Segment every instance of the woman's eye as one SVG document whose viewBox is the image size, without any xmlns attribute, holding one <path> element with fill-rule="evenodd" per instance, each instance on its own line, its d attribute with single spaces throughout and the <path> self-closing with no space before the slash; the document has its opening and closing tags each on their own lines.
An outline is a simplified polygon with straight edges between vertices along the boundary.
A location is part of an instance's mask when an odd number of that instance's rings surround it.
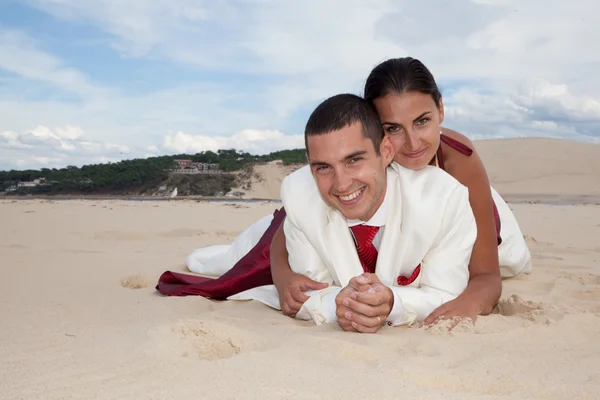
<svg viewBox="0 0 600 400">
<path fill-rule="evenodd" d="M 386 132 L 391 133 L 396 133 L 400 131 L 400 127 L 398 126 L 389 126 L 386 128 Z"/>
<path fill-rule="evenodd" d="M 421 126 L 427 123 L 429 120 L 428 118 L 424 118 L 420 120 L 415 123 L 419 126 Z"/>
</svg>

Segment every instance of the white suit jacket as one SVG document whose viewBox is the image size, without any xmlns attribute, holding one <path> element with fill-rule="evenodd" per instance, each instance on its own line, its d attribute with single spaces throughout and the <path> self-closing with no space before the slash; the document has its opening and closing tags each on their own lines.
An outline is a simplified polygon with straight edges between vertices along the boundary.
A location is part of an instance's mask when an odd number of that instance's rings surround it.
<svg viewBox="0 0 600 400">
<path fill-rule="evenodd" d="M 466 288 L 469 277 L 468 265 L 477 233 L 474 216 L 468 200 L 468 189 L 439 168 L 429 167 L 419 171 L 408 170 L 393 162 L 387 170 L 388 194 L 390 199 L 386 224 L 384 229 L 375 272 L 379 279 L 394 292 L 396 304 L 393 319 L 388 319 L 390 325 L 403 325 L 422 320 L 437 307 L 459 295 Z M 295 317 L 303 319 L 311 319 L 317 324 L 334 321 L 324 312 L 326 295 L 337 288 L 346 286 L 351 279 L 363 272 L 347 222 L 340 212 L 327 205 L 321 197 L 309 167 L 305 166 L 286 177 L 281 186 L 281 198 L 287 214 L 284 226 L 290 265 L 295 272 L 303 274 L 316 281 L 327 282 L 330 286 L 326 289 L 307 293 L 310 297 Z M 409 277 L 420 263 L 422 272 L 410 286 L 398 286 L 397 279 L 400 275 Z"/>
</svg>

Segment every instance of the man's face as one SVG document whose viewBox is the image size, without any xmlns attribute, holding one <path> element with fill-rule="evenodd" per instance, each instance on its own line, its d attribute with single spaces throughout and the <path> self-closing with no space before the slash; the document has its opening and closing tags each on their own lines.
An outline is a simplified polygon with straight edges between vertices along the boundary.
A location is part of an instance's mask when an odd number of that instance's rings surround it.
<svg viewBox="0 0 600 400">
<path fill-rule="evenodd" d="M 386 175 L 386 168 L 394 156 L 394 150 L 390 138 L 385 136 L 380 147 L 380 155 L 378 156 L 371 140 L 363 136 L 362 125 L 358 122 L 339 130 L 320 135 L 309 136 L 307 142 L 308 160 L 321 195 L 330 206 L 338 210 L 348 219 L 358 219 L 366 221 L 372 217 L 383 201 L 385 194 L 387 180 Z"/>
</svg>

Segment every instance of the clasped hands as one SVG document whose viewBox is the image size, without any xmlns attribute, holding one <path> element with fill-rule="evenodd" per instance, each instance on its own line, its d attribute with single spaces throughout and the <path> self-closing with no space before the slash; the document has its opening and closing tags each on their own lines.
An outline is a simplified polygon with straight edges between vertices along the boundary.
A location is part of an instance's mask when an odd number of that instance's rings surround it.
<svg viewBox="0 0 600 400">
<path fill-rule="evenodd" d="M 343 330 L 365 333 L 374 333 L 379 330 L 391 311 L 394 299 L 391 289 L 383 284 L 375 274 L 365 273 L 350 280 L 347 286 L 340 291 L 335 300 L 338 323 Z M 278 277 L 274 281 L 279 293 L 281 307 L 283 314 L 293 318 L 300 309 L 303 303 L 308 300 L 308 296 L 303 292 L 310 290 L 319 290 L 324 289 L 329 285 L 314 281 L 307 277 L 290 271 L 290 273 Z"/>
<path fill-rule="evenodd" d="M 342 289 L 336 297 L 336 314 L 338 318 L 338 323 L 343 330 L 364 333 L 375 333 L 380 329 L 390 313 L 394 303 L 394 298 L 392 290 L 383 284 L 375 274 L 367 273 L 352 278 L 346 287 Z"/>
</svg>

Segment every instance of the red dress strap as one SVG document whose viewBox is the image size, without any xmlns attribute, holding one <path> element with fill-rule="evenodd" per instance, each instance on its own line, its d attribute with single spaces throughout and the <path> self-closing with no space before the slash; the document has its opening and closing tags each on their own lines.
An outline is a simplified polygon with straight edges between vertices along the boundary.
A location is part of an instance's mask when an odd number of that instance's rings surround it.
<svg viewBox="0 0 600 400">
<path fill-rule="evenodd" d="M 466 156 L 472 156 L 473 151 L 470 147 L 458 141 L 443 134 L 440 134 L 440 139 L 441 141 L 436 154 L 438 162 L 439 168 L 445 170 L 443 156 L 442 146 L 441 142 L 443 142 L 453 149 L 457 151 Z M 497 242 L 499 246 L 502 242 L 501 233 L 501 222 L 498 210 L 494 201 L 493 204 L 493 209 L 496 228 L 497 238 Z"/>
<path fill-rule="evenodd" d="M 455 150 L 466 156 L 471 156 L 473 152 L 471 148 L 464 144 L 458 141 L 443 134 L 440 134 L 440 140 Z M 445 170 L 443 158 L 443 154 L 441 142 L 436 153 L 438 164 L 441 169 Z"/>
<path fill-rule="evenodd" d="M 443 142 L 452 148 L 467 156 L 468 156 L 472 155 L 473 151 L 471 148 L 461 142 L 458 141 L 450 137 L 443 134 L 441 134 L 440 137 L 441 141 Z"/>
</svg>

